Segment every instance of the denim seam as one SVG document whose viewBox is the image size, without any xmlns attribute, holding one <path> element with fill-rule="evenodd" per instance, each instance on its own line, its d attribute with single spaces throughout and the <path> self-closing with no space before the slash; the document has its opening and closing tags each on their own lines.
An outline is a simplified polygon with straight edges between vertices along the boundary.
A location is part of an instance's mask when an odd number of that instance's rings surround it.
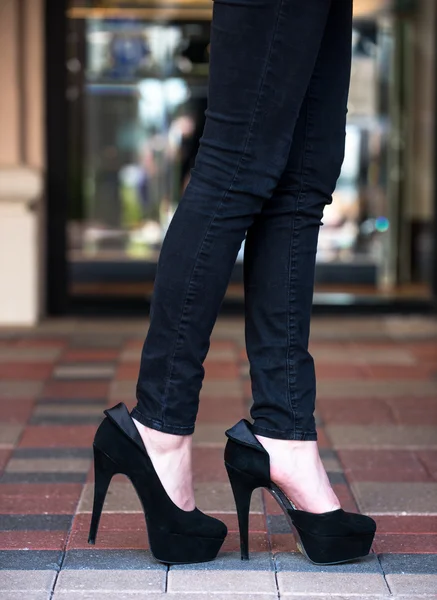
<svg viewBox="0 0 437 600">
<path fill-rule="evenodd" d="M 195 258 L 193 268 L 186 290 L 181 315 L 179 321 L 175 342 L 170 364 L 162 402 L 162 420 L 164 424 L 165 405 L 174 367 L 174 361 L 178 348 L 179 341 L 181 337 L 181 328 L 185 315 L 188 304 L 188 300 L 194 278 L 199 261 L 198 261 L 213 224 L 218 214 L 220 209 L 228 196 L 241 170 L 250 141 L 264 88 L 266 77 L 271 60 L 272 51 L 277 35 L 279 21 L 282 13 L 283 0 L 280 0 L 278 12 L 266 62 L 265 68 L 262 75 L 256 102 L 251 119 L 243 151 L 241 155 L 234 175 L 228 188 L 224 193 L 213 214 L 209 222 Z"/>
<path fill-rule="evenodd" d="M 296 436 L 296 381 L 297 375 L 295 369 L 292 377 L 291 374 L 291 351 L 295 351 L 296 335 L 296 318 L 294 309 L 295 301 L 295 297 L 293 293 L 293 285 L 296 280 L 296 271 L 298 240 L 298 228 L 296 224 L 300 217 L 299 213 L 301 200 L 303 196 L 304 180 L 304 173 L 307 154 L 308 129 L 309 111 L 309 97 L 310 83 L 306 94 L 308 99 L 308 103 L 306 107 L 305 132 L 303 147 L 303 155 L 300 173 L 300 185 L 297 193 L 296 204 L 296 215 L 292 223 L 292 229 L 290 238 L 289 257 L 289 277 L 288 296 L 289 318 L 287 332 L 288 330 L 288 345 L 286 361 L 287 381 L 287 396 L 288 404 L 293 415 L 294 436 Z M 294 368 L 296 367 L 294 359 Z"/>
</svg>

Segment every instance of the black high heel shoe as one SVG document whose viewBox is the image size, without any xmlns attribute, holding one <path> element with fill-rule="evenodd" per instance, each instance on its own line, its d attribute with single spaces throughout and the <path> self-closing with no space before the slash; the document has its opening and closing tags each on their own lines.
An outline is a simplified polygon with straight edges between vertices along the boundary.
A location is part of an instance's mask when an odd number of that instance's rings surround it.
<svg viewBox="0 0 437 600">
<path fill-rule="evenodd" d="M 297 510 L 284 492 L 270 480 L 270 459 L 268 453 L 252 432 L 250 423 L 244 419 L 226 432 L 228 439 L 225 451 L 225 463 L 236 503 L 240 533 L 241 557 L 244 561 L 249 558 L 248 537 L 249 514 L 251 495 L 256 488 L 265 487 L 278 502 L 288 519 L 296 538 L 299 549 L 312 563 L 319 565 L 329 565 L 351 561 L 369 554 L 376 529 L 376 523 L 368 516 L 346 512 L 340 509 L 320 514 Z"/>
<path fill-rule="evenodd" d="M 106 417 L 97 430 L 94 441 L 95 479 L 94 504 L 88 542 L 94 544 L 106 494 L 113 475 L 121 472 L 130 479 L 141 501 L 145 515 L 151 552 L 157 560 L 169 564 L 206 562 L 214 559 L 219 551 L 227 533 L 226 525 L 218 520 L 206 515 L 196 508 L 192 511 L 185 511 L 176 506 L 168 496 L 156 472 L 136 427 L 126 407 L 122 402 L 111 409 L 104 411 Z"/>
</svg>

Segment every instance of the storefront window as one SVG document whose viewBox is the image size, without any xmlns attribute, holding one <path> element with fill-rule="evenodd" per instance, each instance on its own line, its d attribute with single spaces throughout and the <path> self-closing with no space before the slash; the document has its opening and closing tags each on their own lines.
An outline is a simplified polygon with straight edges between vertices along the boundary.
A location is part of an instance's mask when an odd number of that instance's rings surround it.
<svg viewBox="0 0 437 600">
<path fill-rule="evenodd" d="M 86 282 L 109 281 L 121 285 L 137 282 L 142 295 L 148 266 L 156 265 L 163 238 L 189 177 L 203 127 L 206 104 L 211 6 L 209 0 L 167 3 L 104 0 L 96 1 L 74 0 L 69 8 L 69 88 L 67 92 L 70 107 L 71 177 L 70 219 L 68 226 L 72 289 L 84 291 Z M 367 285 L 377 289 L 386 278 L 392 244 L 387 242 L 392 234 L 388 189 L 390 118 L 389 81 L 393 55 L 393 31 L 388 2 L 355 2 L 357 14 L 353 34 L 353 62 L 348 117 L 345 160 L 332 205 L 327 207 L 321 231 L 317 261 L 317 281 L 324 284 Z"/>
</svg>

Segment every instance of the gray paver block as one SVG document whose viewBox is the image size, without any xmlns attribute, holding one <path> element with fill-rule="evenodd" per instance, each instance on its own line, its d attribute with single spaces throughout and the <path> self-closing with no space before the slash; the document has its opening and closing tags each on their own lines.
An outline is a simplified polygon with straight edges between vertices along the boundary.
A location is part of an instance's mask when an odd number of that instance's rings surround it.
<svg viewBox="0 0 437 600">
<path fill-rule="evenodd" d="M 60 348 L 45 348 L 20 348 L 16 349 L 12 348 L 0 348 L 0 363 L 9 362 L 29 363 L 34 362 L 38 363 L 45 362 L 52 362 L 62 353 Z"/>
<path fill-rule="evenodd" d="M 371 573 L 384 575 L 376 555 L 372 554 L 366 557 L 353 562 L 345 563 L 336 565 L 324 566 L 315 565 L 299 553 L 278 553 L 275 557 L 276 568 L 278 572 L 308 572 L 319 573 L 323 572 L 330 573 L 339 573 L 354 574 Z"/>
<path fill-rule="evenodd" d="M 372 595 L 389 596 L 390 592 L 385 582 L 383 575 L 375 573 L 348 573 L 330 572 L 325 570 L 320 572 L 314 572 L 304 571 L 296 572 L 284 571 L 277 574 L 279 589 L 281 595 L 292 594 L 336 594 L 340 593 L 348 595 Z"/>
<path fill-rule="evenodd" d="M 320 594 L 315 595 L 307 594 L 303 594 L 285 593 L 281 592 L 281 598 L 286 598 L 289 600 L 375 600 L 378 598 L 386 599 L 384 598 L 390 598 L 390 600 L 394 600 L 392 596 L 376 594 L 376 595 L 363 595 L 359 592 L 353 595 L 345 595 L 341 592 L 337 593 Z M 420 600 L 430 600 L 428 596 L 428 598 L 421 597 L 423 598 Z M 407 600 L 405 597 L 401 600 Z"/>
<path fill-rule="evenodd" d="M 40 591 L 38 592 L 26 592 L 25 596 L 25 600 L 50 600 L 51 596 L 51 591 Z M 14 592 L 10 591 L 4 592 L 0 591 L 0 600 L 23 600 L 23 592 L 21 591 Z"/>
<path fill-rule="evenodd" d="M 207 590 L 211 592 L 217 592 L 233 594 L 242 593 L 269 593 L 274 594 L 276 591 L 276 586 L 275 575 L 273 571 L 251 571 L 244 569 L 230 571 L 226 570 L 184 570 L 170 569 L 168 576 L 168 583 L 167 588 L 168 592 L 189 592 L 193 594 Z"/>
<path fill-rule="evenodd" d="M 224 512 L 236 512 L 235 502 L 230 485 L 228 483 L 214 482 L 200 483 L 195 483 L 194 489 L 197 506 L 201 511 L 217 513 Z M 251 505 L 251 512 L 256 513 L 263 513 L 263 508 L 261 490 L 259 489 L 252 494 Z"/>
<path fill-rule="evenodd" d="M 313 594 L 303 594 L 287 593 L 281 592 L 281 598 L 286 598 L 289 600 L 375 600 L 379 598 L 383 599 L 390 598 L 390 600 L 394 600 L 393 597 L 387 594 L 381 595 L 382 594 L 363 595 L 359 592 L 356 594 L 351 595 L 342 593 L 340 590 L 335 593 L 321 594 L 311 595 Z M 431 600 L 429 599 L 422 596 L 421 600 Z M 403 598 L 401 600 L 407 600 L 409 599 Z"/>
<path fill-rule="evenodd" d="M 393 594 L 398 595 L 425 594 L 437 596 L 437 575 L 417 574 L 413 574 L 390 574 L 386 575 L 387 582 Z"/>
<path fill-rule="evenodd" d="M 226 441 L 225 430 L 232 426 L 232 422 L 215 424 L 209 423 L 197 423 L 193 437 L 193 444 L 196 446 L 203 446 L 224 448 Z"/>
<path fill-rule="evenodd" d="M 333 444 L 334 448 L 338 449 L 347 448 L 358 448 L 371 449 L 378 448 L 382 449 L 387 448 L 395 448 L 403 449 L 410 448 L 437 447 L 437 427 L 429 425 L 355 425 L 348 424 L 346 425 L 332 425 L 326 425 L 326 431 Z"/>
<path fill-rule="evenodd" d="M 154 559 L 150 551 L 140 550 L 68 550 L 63 563 L 63 570 L 91 570 L 95 569 L 102 570 L 142 570 L 167 571 L 167 567 Z"/>
<path fill-rule="evenodd" d="M 433 594 L 429 595 L 413 595 L 415 596 L 407 595 L 399 595 L 393 596 L 392 595 L 391 600 L 437 600 L 437 594 Z"/>
<path fill-rule="evenodd" d="M 434 381 L 420 380 L 377 380 L 379 379 L 360 380 L 359 385 L 355 379 L 322 380 L 318 381 L 318 396 L 320 399 L 325 398 L 345 398 L 358 400 L 370 397 L 377 398 L 391 397 L 400 395 L 418 397 L 434 397 L 436 390 L 436 384 Z"/>
<path fill-rule="evenodd" d="M 182 570 L 209 571 L 215 570 L 228 571 L 274 571 L 274 564 L 271 555 L 267 552 L 251 552 L 249 561 L 242 561 L 239 552 L 224 552 L 219 554 L 217 558 L 213 561 L 205 563 L 174 565 L 170 566 L 170 571 Z"/>
<path fill-rule="evenodd" d="M 9 460 L 6 470 L 7 473 L 29 473 L 33 472 L 40 473 L 78 473 L 83 472 L 87 473 L 91 464 L 91 459 L 62 458 L 58 459 L 54 458 L 50 458 L 21 459 L 13 458 Z"/>
<path fill-rule="evenodd" d="M 243 600 L 277 600 L 277 594 L 248 594 L 244 593 L 240 594 L 234 593 L 200 593 L 192 594 L 184 592 L 179 593 L 131 592 L 124 593 L 117 592 L 116 600 L 232 600 L 235 598 Z M 70 591 L 63 591 L 55 592 L 52 600 L 112 600 L 112 596 L 107 592 L 74 592 Z M 22 600 L 22 598 L 14 598 L 10 600 Z M 323 600 L 319 595 L 318 600 Z"/>
<path fill-rule="evenodd" d="M 15 514 L 11 515 L 0 515 L 0 531 L 15 531 L 19 530 L 34 531 L 50 531 L 66 531 L 70 528 L 72 520 L 72 515 L 40 515 Z"/>
<path fill-rule="evenodd" d="M 64 365 L 60 365 L 54 368 L 53 378 L 62 380 L 65 379 L 69 380 L 72 379 L 110 379 L 114 374 L 115 370 L 115 366 L 111 364 L 98 363 L 88 364 L 78 364 Z"/>
<path fill-rule="evenodd" d="M 202 386 L 202 390 L 200 394 L 200 401 L 202 401 L 202 397 L 215 397 L 220 398 L 224 397 L 228 398 L 234 398 L 238 400 L 243 398 L 243 389 L 242 382 L 237 379 L 225 380 L 227 379 L 219 379 L 215 380 L 206 378 Z"/>
<path fill-rule="evenodd" d="M 51 591 L 56 575 L 56 571 L 48 570 L 29 571 L 27 570 L 2 570 L 0 573 L 0 590 L 7 592 L 47 591 Z"/>
<path fill-rule="evenodd" d="M 421 573 L 428 574 L 437 574 L 437 559 L 436 555 L 430 554 L 381 554 L 378 556 L 385 574 L 417 574 Z"/>
<path fill-rule="evenodd" d="M 6 423 L 0 423 L 0 446 L 12 446 L 17 443 L 19 437 L 25 425 L 20 424 Z"/>
<path fill-rule="evenodd" d="M 117 512 L 142 512 L 141 504 L 139 499 L 132 484 L 126 480 L 126 482 L 111 482 L 105 501 L 104 511 Z M 87 513 L 92 511 L 94 491 L 94 485 L 91 483 L 87 483 L 82 492 L 78 508 L 78 513 Z"/>
<path fill-rule="evenodd" d="M 39 550 L 35 551 L 21 550 L 0 550 L 0 564 L 3 570 L 18 570 L 22 572 L 27 570 L 38 571 L 47 571 L 58 570 L 62 559 L 62 550 L 51 551 Z"/>
<path fill-rule="evenodd" d="M 59 575 L 56 585 L 56 591 L 69 591 L 67 590 L 88 592 L 92 591 L 117 592 L 163 592 L 165 588 L 166 572 L 159 570 L 63 570 Z"/>
<path fill-rule="evenodd" d="M 397 513 L 405 511 L 416 513 L 437 513 L 437 482 L 355 482 L 351 486 L 359 507 L 362 512 L 367 513 L 376 513 L 380 514 L 389 513 Z"/>
<path fill-rule="evenodd" d="M 0 398 L 7 400 L 19 400 L 20 398 L 24 398 L 28 399 L 35 398 L 40 394 L 42 390 L 43 382 L 30 380 L 28 381 L 0 381 Z"/>
</svg>

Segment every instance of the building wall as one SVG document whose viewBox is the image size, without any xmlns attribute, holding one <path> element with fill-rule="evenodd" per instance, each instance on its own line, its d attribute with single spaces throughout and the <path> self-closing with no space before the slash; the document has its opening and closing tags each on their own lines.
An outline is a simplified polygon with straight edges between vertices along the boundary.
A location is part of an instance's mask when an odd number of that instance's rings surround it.
<svg viewBox="0 0 437 600">
<path fill-rule="evenodd" d="M 42 306 L 43 278 L 42 266 L 44 257 L 42 241 L 42 234 L 44 163 L 44 99 L 43 95 L 44 79 L 44 0 L 0 0 L 0 38 L 2 42 L 0 57 L 0 271 L 0 325 L 16 324 L 32 325 L 40 318 Z"/>
</svg>

